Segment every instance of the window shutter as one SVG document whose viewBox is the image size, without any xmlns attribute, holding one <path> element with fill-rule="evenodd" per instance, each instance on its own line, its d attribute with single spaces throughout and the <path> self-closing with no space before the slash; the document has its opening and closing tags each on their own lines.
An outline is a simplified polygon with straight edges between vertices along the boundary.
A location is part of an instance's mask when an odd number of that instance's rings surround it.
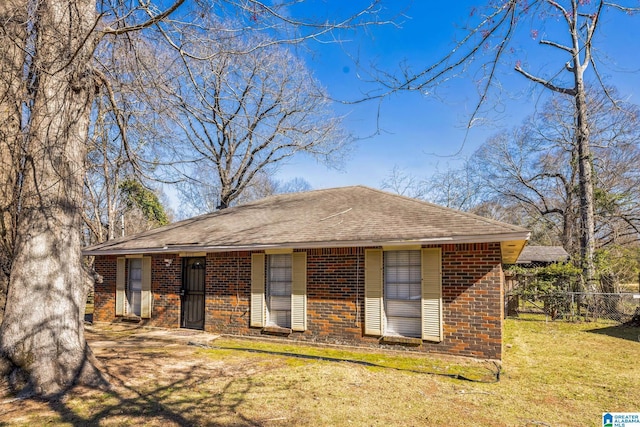
<svg viewBox="0 0 640 427">
<path fill-rule="evenodd" d="M 383 251 L 379 249 L 370 249 L 365 251 L 365 334 L 382 336 L 382 298 L 383 284 L 382 257 Z"/>
<path fill-rule="evenodd" d="M 424 248 L 422 252 L 422 339 L 425 340 L 438 342 L 442 341 L 443 332 L 442 321 L 442 307 L 441 248 Z"/>
<path fill-rule="evenodd" d="M 153 301 L 151 289 L 152 261 L 152 257 L 143 257 L 142 262 L 142 271 L 141 294 L 141 309 L 140 313 L 142 318 L 151 318 L 152 306 Z"/>
<path fill-rule="evenodd" d="M 117 259 L 116 274 L 116 289 L 115 312 L 115 316 L 123 316 L 126 296 L 125 293 L 126 282 L 125 278 L 126 264 L 126 260 L 123 256 Z"/>
<path fill-rule="evenodd" d="M 251 296 L 250 319 L 250 327 L 265 327 L 265 254 L 259 253 L 252 254 L 251 279 Z"/>
<path fill-rule="evenodd" d="M 307 281 L 306 256 L 306 252 L 294 252 L 292 255 L 292 273 L 291 318 L 291 326 L 294 331 L 305 331 L 307 328 L 307 297 L 306 293 Z"/>
</svg>

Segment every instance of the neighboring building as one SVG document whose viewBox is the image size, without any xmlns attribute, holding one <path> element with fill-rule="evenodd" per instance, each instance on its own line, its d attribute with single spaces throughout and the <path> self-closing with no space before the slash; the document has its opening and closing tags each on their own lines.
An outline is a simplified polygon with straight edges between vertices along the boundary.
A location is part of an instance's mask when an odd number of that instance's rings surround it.
<svg viewBox="0 0 640 427">
<path fill-rule="evenodd" d="M 516 262 L 517 265 L 523 267 L 536 267 L 547 266 L 554 263 L 561 262 L 565 262 L 569 260 L 570 256 L 562 246 L 538 246 L 526 245 L 522 251 Z"/>
<path fill-rule="evenodd" d="M 545 267 L 555 263 L 564 263 L 570 260 L 570 256 L 562 246 L 540 246 L 526 245 L 522 251 L 515 264 L 519 267 L 530 269 L 532 273 L 516 275 L 507 271 L 505 274 L 505 315 L 510 316 L 517 316 L 520 303 L 520 298 L 516 291 L 518 288 L 523 289 L 531 279 L 536 267 Z"/>
<path fill-rule="evenodd" d="M 150 326 L 199 329 L 219 333 L 256 336 L 274 334 L 295 340 L 370 346 L 404 345 L 417 351 L 445 353 L 489 359 L 502 359 L 503 280 L 502 263 L 515 263 L 530 234 L 523 228 L 369 188 L 357 186 L 274 196 L 87 248 L 83 254 L 95 257 L 95 270 L 103 276 L 103 283 L 95 285 L 94 321 L 107 322 L 131 316 Z"/>
</svg>

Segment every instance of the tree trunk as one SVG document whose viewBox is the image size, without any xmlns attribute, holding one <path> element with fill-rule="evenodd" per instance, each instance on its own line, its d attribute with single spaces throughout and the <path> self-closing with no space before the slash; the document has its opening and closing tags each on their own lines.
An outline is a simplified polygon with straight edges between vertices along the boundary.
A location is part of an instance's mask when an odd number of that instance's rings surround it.
<svg viewBox="0 0 640 427">
<path fill-rule="evenodd" d="M 0 322 L 2 322 L 12 262 L 16 227 L 18 183 L 18 172 L 20 166 L 18 144 L 20 140 L 21 106 L 24 85 L 22 79 L 14 77 L 20 76 L 25 57 L 24 51 L 21 47 L 26 37 L 26 9 L 20 7 L 19 1 L 14 0 L 6 0 L 0 3 L 0 68 Z"/>
<path fill-rule="evenodd" d="M 569 192 L 573 191 L 569 188 L 566 194 L 570 195 L 569 196 L 568 202 L 565 205 L 563 213 L 562 228 L 561 243 L 563 247 L 570 255 L 574 255 L 574 227 L 575 219 L 573 206 L 573 202 Z"/>
<path fill-rule="evenodd" d="M 24 10 L 31 10 L 33 22 L 25 47 L 33 56 L 26 59 L 25 67 L 30 73 L 18 74 L 15 78 L 32 77 L 28 84 L 28 97 L 23 105 L 29 110 L 23 116 L 24 170 L 14 253 L 4 318 L 0 330 L 0 345 L 4 359 L 9 362 L 14 387 L 45 397 L 58 395 L 76 383 L 96 385 L 104 381 L 92 362 L 92 354 L 84 338 L 83 327 L 85 303 L 91 280 L 83 265 L 81 254 L 82 204 L 84 167 L 91 103 L 96 88 L 90 71 L 94 39 L 90 36 L 96 17 L 96 0 L 43 0 L 39 1 L 21 0 Z"/>
<path fill-rule="evenodd" d="M 575 98 L 576 114 L 576 141 L 578 153 L 579 171 L 580 214 L 581 222 L 581 259 L 583 276 L 587 290 L 593 292 L 597 290 L 594 258 L 595 252 L 595 229 L 592 163 L 592 157 L 590 145 L 587 104 L 586 99 L 586 93 L 583 76 L 583 67 L 575 60 L 574 70 L 576 93 Z"/>
<path fill-rule="evenodd" d="M 576 179 L 579 174 L 574 166 L 578 164 L 578 150 L 574 143 L 576 141 L 572 141 L 570 160 L 571 168 L 571 173 L 564 183 L 564 193 L 566 197 L 563 214 L 563 222 L 561 242 L 564 248 L 574 260 L 576 257 L 576 246 L 580 247 L 580 243 L 576 241 L 575 229 L 579 229 L 579 212 L 576 212 L 575 195 L 576 197 Z"/>
</svg>

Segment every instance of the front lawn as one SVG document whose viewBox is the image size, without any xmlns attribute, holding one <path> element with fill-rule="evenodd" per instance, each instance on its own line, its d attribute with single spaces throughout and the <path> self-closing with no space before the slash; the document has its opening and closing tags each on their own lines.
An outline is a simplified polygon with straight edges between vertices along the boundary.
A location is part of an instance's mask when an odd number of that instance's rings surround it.
<svg viewBox="0 0 640 427">
<path fill-rule="evenodd" d="M 640 412 L 640 370 L 637 366 L 640 349 L 640 328 L 621 327 L 611 324 L 546 322 L 543 316 L 507 320 L 505 326 L 505 354 L 499 382 L 495 382 L 496 367 L 492 364 L 455 358 L 438 358 L 407 353 L 374 352 L 341 348 L 324 348 L 251 340 L 223 338 L 216 340 L 211 348 L 138 339 L 128 332 L 103 330 L 88 333 L 95 352 L 113 381 L 113 391 L 106 392 L 78 389 L 61 402 L 50 404 L 27 400 L 15 401 L 6 395 L 0 406 L 0 424 L 5 425 L 119 425 L 178 426 L 195 425 L 246 426 L 389 425 L 560 426 L 600 426 L 602 411 Z"/>
</svg>

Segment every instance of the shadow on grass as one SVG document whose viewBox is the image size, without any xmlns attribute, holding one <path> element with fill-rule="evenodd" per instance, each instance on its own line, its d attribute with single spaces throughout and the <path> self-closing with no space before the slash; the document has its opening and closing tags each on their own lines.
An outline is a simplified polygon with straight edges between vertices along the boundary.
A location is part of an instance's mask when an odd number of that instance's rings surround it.
<svg viewBox="0 0 640 427">
<path fill-rule="evenodd" d="M 526 314 L 513 315 L 509 315 L 507 318 L 514 321 L 521 322 L 525 322 L 546 323 L 556 321 L 561 321 L 559 320 L 553 320 L 549 317 L 542 314 L 534 314 L 524 313 Z"/>
<path fill-rule="evenodd" d="M 640 327 L 630 326 L 623 324 L 619 325 L 606 327 L 587 330 L 587 332 L 598 334 L 631 341 L 636 342 L 640 342 Z"/>
<path fill-rule="evenodd" d="M 491 365 L 493 369 L 486 367 L 486 366 L 481 369 L 474 369 L 472 374 L 449 373 L 436 370 L 420 369 L 415 369 L 385 365 L 356 359 L 313 355 L 279 351 L 218 345 L 203 347 L 209 349 L 232 350 L 260 354 L 264 354 L 310 360 L 344 363 L 350 363 L 367 367 L 387 369 L 414 373 L 419 374 L 433 375 L 465 381 L 483 383 L 494 383 L 499 381 L 500 377 L 500 366 L 495 363 Z"/>
<path fill-rule="evenodd" d="M 121 379 L 123 372 L 118 372 L 118 377 L 111 375 L 112 390 L 99 394 L 92 393 L 85 398 L 62 399 L 48 402 L 49 407 L 57 413 L 63 422 L 73 426 L 99 426 L 109 422 L 118 425 L 163 425 L 190 426 L 197 425 L 220 426 L 240 426 L 245 427 L 262 425 L 262 421 L 250 419 L 242 415 L 240 406 L 245 402 L 247 394 L 255 387 L 251 378 L 240 378 L 229 381 L 218 394 L 205 391 L 197 392 L 197 385 L 203 381 L 203 374 L 195 367 L 176 376 L 170 383 L 153 387 L 129 385 Z M 84 409 L 74 407 L 79 405 L 86 405 Z M 111 374 L 107 367 L 104 372 Z"/>
</svg>

